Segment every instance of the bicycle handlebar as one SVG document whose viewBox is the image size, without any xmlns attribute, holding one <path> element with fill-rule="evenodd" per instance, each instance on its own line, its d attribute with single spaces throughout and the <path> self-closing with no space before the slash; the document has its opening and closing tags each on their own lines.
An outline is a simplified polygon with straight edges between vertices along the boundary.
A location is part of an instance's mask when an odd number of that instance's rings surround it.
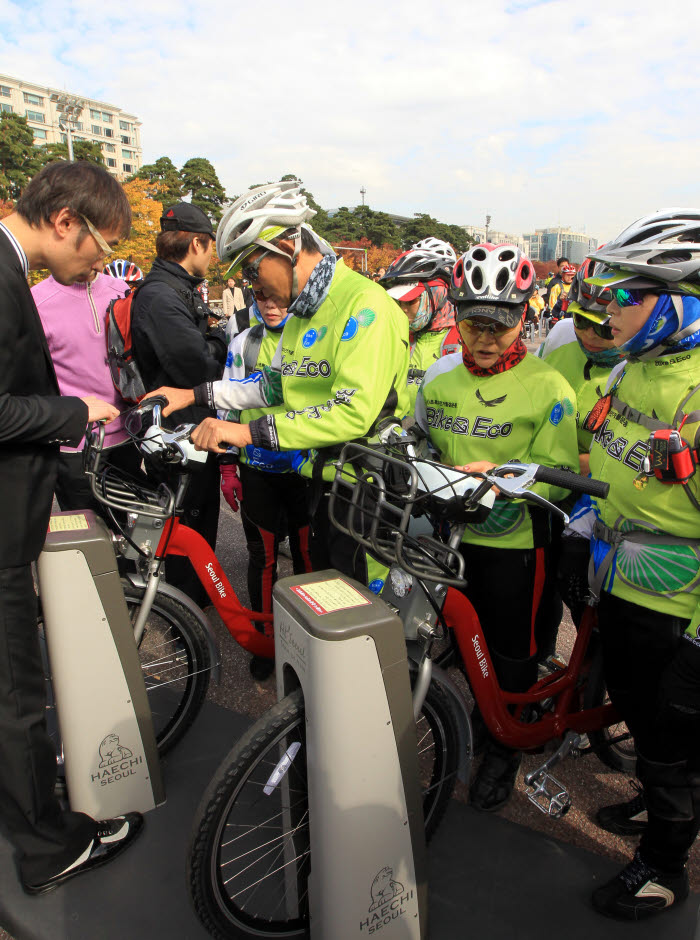
<svg viewBox="0 0 700 940">
<path fill-rule="evenodd" d="M 534 481 L 546 483 L 566 489 L 576 493 L 586 494 L 600 498 L 606 498 L 609 492 L 610 484 L 603 481 L 585 477 L 570 470 L 558 469 L 539 465 L 535 473 Z"/>
</svg>

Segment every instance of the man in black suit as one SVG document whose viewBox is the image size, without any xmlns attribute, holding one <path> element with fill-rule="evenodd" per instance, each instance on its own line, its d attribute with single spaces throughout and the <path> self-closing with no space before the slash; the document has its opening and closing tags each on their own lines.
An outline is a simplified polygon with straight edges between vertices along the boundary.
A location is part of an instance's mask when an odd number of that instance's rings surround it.
<svg viewBox="0 0 700 940">
<path fill-rule="evenodd" d="M 103 168 L 84 162 L 49 164 L 29 183 L 12 214 L 0 222 L 0 824 L 15 847 L 22 887 L 30 894 L 44 893 L 78 873 L 108 861 L 132 840 L 143 823 L 138 813 L 99 823 L 84 814 L 63 811 L 55 796 L 56 754 L 45 725 L 45 685 L 37 634 L 37 604 L 31 569 L 43 546 L 50 515 L 60 444 L 78 444 L 89 421 L 111 420 L 118 414 L 114 406 L 94 398 L 61 397 L 42 326 L 26 280 L 29 269 L 48 269 L 62 285 L 89 281 L 92 269 L 101 270 L 111 246 L 130 231 L 131 211 L 121 186 Z"/>
</svg>

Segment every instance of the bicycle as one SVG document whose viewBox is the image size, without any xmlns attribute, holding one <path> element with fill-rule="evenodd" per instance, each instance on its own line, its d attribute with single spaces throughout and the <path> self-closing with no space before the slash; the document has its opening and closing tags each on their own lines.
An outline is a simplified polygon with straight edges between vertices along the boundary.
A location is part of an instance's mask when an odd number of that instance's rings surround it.
<svg viewBox="0 0 700 940">
<path fill-rule="evenodd" d="M 113 540 L 117 552 L 137 567 L 121 579 L 145 678 L 160 756 L 178 743 L 197 717 L 207 694 L 211 674 L 218 669 L 219 655 L 216 639 L 204 612 L 183 593 L 162 580 L 164 559 L 169 555 L 188 556 L 212 602 L 234 639 L 250 653 L 271 658 L 274 654 L 273 636 L 258 632 L 253 623 L 271 625 L 272 615 L 251 610 L 241 604 L 213 551 L 200 534 L 181 523 L 180 515 L 189 480 L 188 472 L 198 456 L 188 438 L 194 425 L 182 425 L 171 433 L 161 426 L 161 400 L 152 397 L 130 411 L 124 426 L 134 442 L 148 458 L 162 461 L 179 473 L 176 487 L 147 485 L 110 466 L 104 447 L 104 426 L 95 426 L 86 436 L 85 465 L 94 498 L 107 507 L 114 532 Z"/>
<path fill-rule="evenodd" d="M 491 735 L 513 748 L 536 751 L 554 739 L 559 744 L 554 754 L 526 778 L 532 803 L 553 817 L 563 816 L 571 804 L 567 792 L 549 773 L 555 763 L 580 748 L 582 733 L 590 734 L 597 752 L 617 742 L 602 738 L 602 730 L 618 721 L 613 708 L 603 702 L 602 674 L 592 675 L 586 653 L 593 625 L 590 616 L 580 631 L 569 665 L 538 681 L 527 693 L 505 693 L 498 685 L 476 613 L 466 597 L 457 590 L 464 585 L 464 560 L 458 550 L 466 521 L 481 521 L 493 504 L 493 485 L 506 497 L 524 500 L 561 512 L 528 488 L 537 480 L 600 496 L 607 492 L 607 484 L 541 466 L 508 463 L 487 474 L 465 474 L 418 457 L 400 433 L 392 435 L 383 450 L 348 443 L 338 460 L 330 507 L 332 521 L 391 569 L 382 596 L 403 623 L 411 668 L 426 835 L 433 835 L 449 802 L 457 776 L 468 782 L 473 752 L 469 715 L 460 691 L 431 655 L 434 643 L 454 634 L 464 670 Z M 196 814 L 188 859 L 188 880 L 194 908 L 205 927 L 216 937 L 308 937 L 309 834 L 303 696 L 297 687 L 254 724 L 225 758 L 204 794 Z M 415 516 L 430 522 L 416 533 Z M 599 684 L 587 689 L 586 678 Z M 439 534 L 448 526 L 446 539 Z"/>
</svg>

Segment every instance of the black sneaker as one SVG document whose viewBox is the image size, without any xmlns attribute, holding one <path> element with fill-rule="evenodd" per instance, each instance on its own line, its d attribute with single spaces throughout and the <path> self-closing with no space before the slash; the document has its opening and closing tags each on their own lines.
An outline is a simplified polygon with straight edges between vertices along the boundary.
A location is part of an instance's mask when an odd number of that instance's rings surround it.
<svg viewBox="0 0 700 940">
<path fill-rule="evenodd" d="M 490 741 L 487 751 L 469 791 L 469 803 L 474 809 L 484 812 L 490 812 L 500 809 L 509 800 L 514 788 L 522 757 L 521 752 L 508 749 Z"/>
<path fill-rule="evenodd" d="M 250 673 L 253 678 L 259 681 L 263 681 L 271 676 L 275 669 L 275 659 L 253 655 L 250 661 L 249 666 Z"/>
<path fill-rule="evenodd" d="M 33 884 L 23 882 L 22 886 L 25 892 L 31 895 L 39 895 L 49 892 L 75 876 L 103 865 L 110 861 L 123 851 L 140 832 L 143 824 L 142 814 L 134 812 L 96 823 L 97 829 L 94 839 L 75 861 L 62 871 L 44 881 Z"/>
<path fill-rule="evenodd" d="M 659 913 L 685 900 L 689 893 L 689 881 L 686 869 L 679 873 L 664 873 L 643 862 L 638 850 L 633 860 L 612 880 L 594 891 L 592 895 L 593 907 L 600 913 L 610 917 L 622 920 L 641 920 Z"/>
<path fill-rule="evenodd" d="M 599 827 L 616 835 L 631 836 L 638 836 L 646 830 L 648 818 L 644 796 L 641 786 L 634 781 L 630 782 L 637 791 L 637 795 L 631 800 L 623 803 L 602 807 L 596 814 L 596 822 Z"/>
</svg>

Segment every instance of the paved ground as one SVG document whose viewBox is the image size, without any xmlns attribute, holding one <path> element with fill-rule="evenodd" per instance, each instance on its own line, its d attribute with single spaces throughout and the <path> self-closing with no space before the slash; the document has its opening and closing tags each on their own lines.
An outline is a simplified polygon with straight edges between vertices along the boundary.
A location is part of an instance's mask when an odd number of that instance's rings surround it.
<svg viewBox="0 0 700 940">
<path fill-rule="evenodd" d="M 524 773 L 542 762 L 542 755 L 528 756 L 524 760 L 514 795 L 509 804 L 496 815 L 605 856 L 618 860 L 623 864 L 631 857 L 635 844 L 633 840 L 613 836 L 599 829 L 592 821 L 596 809 L 600 806 L 627 799 L 633 794 L 626 776 L 609 771 L 593 754 L 575 760 L 569 759 L 557 767 L 554 774 L 567 786 L 573 801 L 573 809 L 562 819 L 556 822 L 544 816 L 528 801 L 522 779 Z M 274 677 L 261 683 L 252 679 L 248 669 L 248 656 L 231 638 L 214 610 L 210 608 L 208 612 L 219 639 L 222 657 L 222 675 L 220 684 L 211 690 L 210 699 L 220 705 L 257 717 L 275 701 Z M 247 603 L 245 584 L 246 551 L 239 517 L 223 502 L 217 552 L 231 581 L 242 600 Z M 692 891 L 700 892 L 700 852 L 696 843 L 691 856 L 689 867 Z M 558 651 L 565 654 L 573 642 L 574 628 L 567 616 L 560 631 Z M 281 575 L 291 574 L 291 567 L 287 558 L 281 557 Z M 453 670 L 453 677 L 464 686 L 461 676 L 457 670 Z M 455 796 L 464 802 L 467 795 L 460 789 Z M 0 940 L 13 939 L 0 928 Z M 540 344 L 536 342 L 527 344 L 532 351 Z"/>
</svg>

